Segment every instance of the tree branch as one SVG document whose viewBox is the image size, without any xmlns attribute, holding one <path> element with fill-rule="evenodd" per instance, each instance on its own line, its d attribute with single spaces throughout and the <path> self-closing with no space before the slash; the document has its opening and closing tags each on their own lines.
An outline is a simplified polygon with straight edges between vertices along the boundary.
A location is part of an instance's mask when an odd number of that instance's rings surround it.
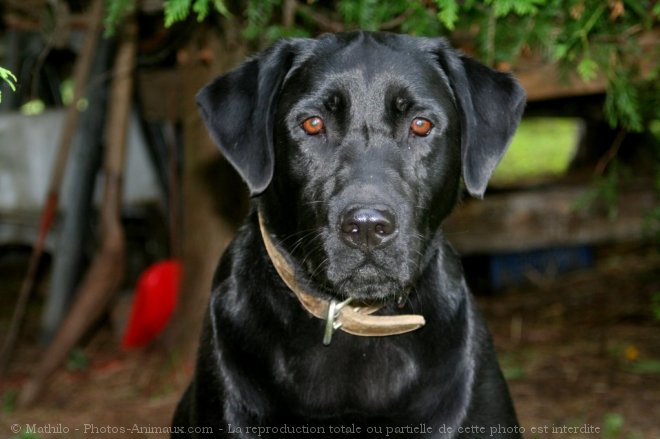
<svg viewBox="0 0 660 439">
<path fill-rule="evenodd" d="M 297 3 L 297 10 L 303 15 L 309 19 L 315 24 L 323 31 L 330 32 L 340 32 L 345 30 L 345 26 L 342 22 L 333 20 L 327 17 L 323 14 L 316 11 L 312 8 L 308 6 L 303 4 Z"/>
<path fill-rule="evenodd" d="M 612 144 L 608 150 L 605 154 L 598 162 L 595 167 L 594 175 L 599 176 L 603 175 L 609 163 L 616 157 L 625 137 L 628 132 L 624 129 L 619 129 L 617 135 Z"/>
<path fill-rule="evenodd" d="M 407 18 L 411 16 L 414 11 L 413 9 L 408 9 L 398 16 L 392 19 L 381 24 L 380 27 L 381 30 L 392 30 L 397 28 L 403 24 Z"/>
<path fill-rule="evenodd" d="M 295 19 L 295 13 L 299 3 L 295 0 L 285 0 L 283 5 L 282 14 L 282 21 L 283 25 L 286 29 L 293 27 Z"/>
</svg>

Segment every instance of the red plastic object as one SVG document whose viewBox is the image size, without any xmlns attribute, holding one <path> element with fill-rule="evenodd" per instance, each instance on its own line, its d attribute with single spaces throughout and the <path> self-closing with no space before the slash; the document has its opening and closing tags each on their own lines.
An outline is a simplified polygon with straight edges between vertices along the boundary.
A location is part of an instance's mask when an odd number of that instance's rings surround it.
<svg viewBox="0 0 660 439">
<path fill-rule="evenodd" d="M 137 283 L 127 328 L 122 340 L 122 347 L 127 349 L 141 347 L 147 344 L 164 329 L 176 305 L 182 270 L 180 261 L 170 259 L 153 264 L 142 273 Z"/>
</svg>

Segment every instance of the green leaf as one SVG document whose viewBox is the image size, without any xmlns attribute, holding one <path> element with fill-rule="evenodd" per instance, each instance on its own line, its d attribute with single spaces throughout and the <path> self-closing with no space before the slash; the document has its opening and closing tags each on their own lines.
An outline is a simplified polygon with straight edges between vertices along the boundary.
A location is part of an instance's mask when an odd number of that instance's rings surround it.
<svg viewBox="0 0 660 439">
<path fill-rule="evenodd" d="M 569 50 L 569 46 L 565 44 L 558 43 L 554 48 L 553 53 L 553 59 L 558 61 L 561 60 L 565 59 L 567 55 Z"/>
<path fill-rule="evenodd" d="M 660 292 L 656 292 L 652 297 L 652 301 L 651 310 L 656 320 L 660 322 Z M 650 219 L 656 221 L 660 224 L 660 206 L 651 211 L 649 215 Z M 656 192 L 660 187 L 660 172 L 656 172 Z"/>
<path fill-rule="evenodd" d="M 68 359 L 67 364 L 67 369 L 70 371 L 77 371 L 87 369 L 89 366 L 89 360 L 87 356 L 84 351 L 80 348 L 74 348 L 71 352 Z"/>
<path fill-rule="evenodd" d="M 176 22 L 185 20 L 188 17 L 191 5 L 192 5 L 192 0 L 167 0 L 164 5 L 165 27 L 170 27 Z"/>
<path fill-rule="evenodd" d="M 222 16 L 227 17 L 231 17 L 232 15 L 228 9 L 224 2 L 224 0 L 213 0 L 213 4 L 215 8 Z"/>
<path fill-rule="evenodd" d="M 493 5 L 496 17 L 503 17 L 513 13 L 519 16 L 531 15 L 538 12 L 538 6 L 544 4 L 546 0 L 490 0 L 486 3 Z"/>
<path fill-rule="evenodd" d="M 605 115 L 609 123 L 613 127 L 620 126 L 632 131 L 641 132 L 644 127 L 640 105 L 639 90 L 630 80 L 623 72 L 613 72 L 612 76 L 613 78 L 610 82 L 606 93 L 605 108 Z"/>
<path fill-rule="evenodd" d="M 273 20 L 275 8 L 281 8 L 281 0 L 266 0 L 256 1 L 248 1 L 244 14 L 247 20 L 247 24 L 243 30 L 242 34 L 246 39 L 251 40 L 263 39 L 268 36 L 264 34 L 264 30 L 270 26 Z"/>
<path fill-rule="evenodd" d="M 630 369 L 633 373 L 640 374 L 660 374 L 660 360 L 656 359 L 643 359 L 638 361 L 637 361 L 630 365 Z"/>
<path fill-rule="evenodd" d="M 588 82 L 592 81 L 596 77 L 599 67 L 597 63 L 592 59 L 587 57 L 581 60 L 577 67 L 577 71 L 581 78 L 584 82 Z"/>
<path fill-rule="evenodd" d="M 439 9 L 438 16 L 437 14 L 438 19 L 446 28 L 453 31 L 458 20 L 458 14 L 459 6 L 455 0 L 436 0 L 436 3 Z"/>
<path fill-rule="evenodd" d="M 657 2 L 654 6 L 652 12 L 652 14 L 656 16 L 656 17 L 660 17 L 660 2 Z"/>
<path fill-rule="evenodd" d="M 113 35 L 117 24 L 121 22 L 126 15 L 135 7 L 135 0 L 106 0 L 106 15 L 104 20 L 106 36 L 111 36 Z"/>
<path fill-rule="evenodd" d="M 624 419 L 622 415 L 614 413 L 609 413 L 604 416 L 603 420 L 602 429 L 602 437 L 606 439 L 612 439 L 618 437 L 620 434 L 624 424 Z"/>
<path fill-rule="evenodd" d="M 16 88 L 15 84 L 17 80 L 16 76 L 9 70 L 0 67 L 0 77 L 9 85 L 12 90 L 12 91 L 16 91 Z"/>
<path fill-rule="evenodd" d="M 197 14 L 197 22 L 201 22 L 208 16 L 210 7 L 209 4 L 209 0 L 195 0 L 192 6 L 193 11 Z"/>
<path fill-rule="evenodd" d="M 5 415 L 11 415 L 15 411 L 18 392 L 14 389 L 7 389 L 2 396 L 2 413 Z"/>
<path fill-rule="evenodd" d="M 1 67 L 0 68 L 0 77 L 4 82 L 8 84 L 12 91 L 15 92 L 16 90 L 16 85 L 17 79 L 14 74 L 10 71 Z M 2 93 L 0 90 L 0 103 L 2 100 Z"/>
<path fill-rule="evenodd" d="M 230 17 L 232 15 L 226 7 L 223 0 L 194 0 L 192 7 L 193 11 L 197 14 L 197 21 L 202 22 L 209 14 L 212 5 L 214 9 L 222 15 L 226 17 Z"/>
<path fill-rule="evenodd" d="M 171 27 L 174 23 L 188 19 L 191 9 L 196 15 L 197 22 L 200 22 L 207 18 L 211 10 L 211 6 L 222 15 L 229 18 L 231 15 L 223 0 L 167 0 L 164 5 L 165 27 Z"/>
</svg>

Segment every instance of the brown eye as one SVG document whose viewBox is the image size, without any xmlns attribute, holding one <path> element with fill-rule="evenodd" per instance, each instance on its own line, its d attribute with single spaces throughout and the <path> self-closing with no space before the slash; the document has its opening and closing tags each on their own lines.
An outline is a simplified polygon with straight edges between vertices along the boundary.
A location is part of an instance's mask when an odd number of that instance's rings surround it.
<svg viewBox="0 0 660 439">
<path fill-rule="evenodd" d="M 303 122 L 302 127 L 305 132 L 309 135 L 316 135 L 323 131 L 324 127 L 323 120 L 319 117 L 315 116 L 307 119 Z"/>
<path fill-rule="evenodd" d="M 410 126 L 410 129 L 413 134 L 417 136 L 424 137 L 428 135 L 433 127 L 433 124 L 428 120 L 424 118 L 414 118 Z"/>
</svg>

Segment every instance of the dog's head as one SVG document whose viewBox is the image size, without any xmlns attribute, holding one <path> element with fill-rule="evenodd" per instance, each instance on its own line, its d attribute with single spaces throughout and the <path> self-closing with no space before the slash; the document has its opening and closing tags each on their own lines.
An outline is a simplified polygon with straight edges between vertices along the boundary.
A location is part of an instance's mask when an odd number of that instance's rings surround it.
<svg viewBox="0 0 660 439">
<path fill-rule="evenodd" d="M 481 197 L 520 120 L 525 100 L 524 91 L 510 75 L 494 71 L 452 50 L 444 39 L 425 39 L 392 34 L 356 32 L 311 39 L 284 40 L 203 88 L 197 98 L 204 120 L 217 144 L 246 182 L 253 197 L 257 195 L 271 230 L 315 287 L 330 295 L 371 300 L 388 298 L 411 287 L 422 269 L 429 244 L 443 218 L 450 213 L 459 192 L 461 176 L 470 195 Z"/>
</svg>

